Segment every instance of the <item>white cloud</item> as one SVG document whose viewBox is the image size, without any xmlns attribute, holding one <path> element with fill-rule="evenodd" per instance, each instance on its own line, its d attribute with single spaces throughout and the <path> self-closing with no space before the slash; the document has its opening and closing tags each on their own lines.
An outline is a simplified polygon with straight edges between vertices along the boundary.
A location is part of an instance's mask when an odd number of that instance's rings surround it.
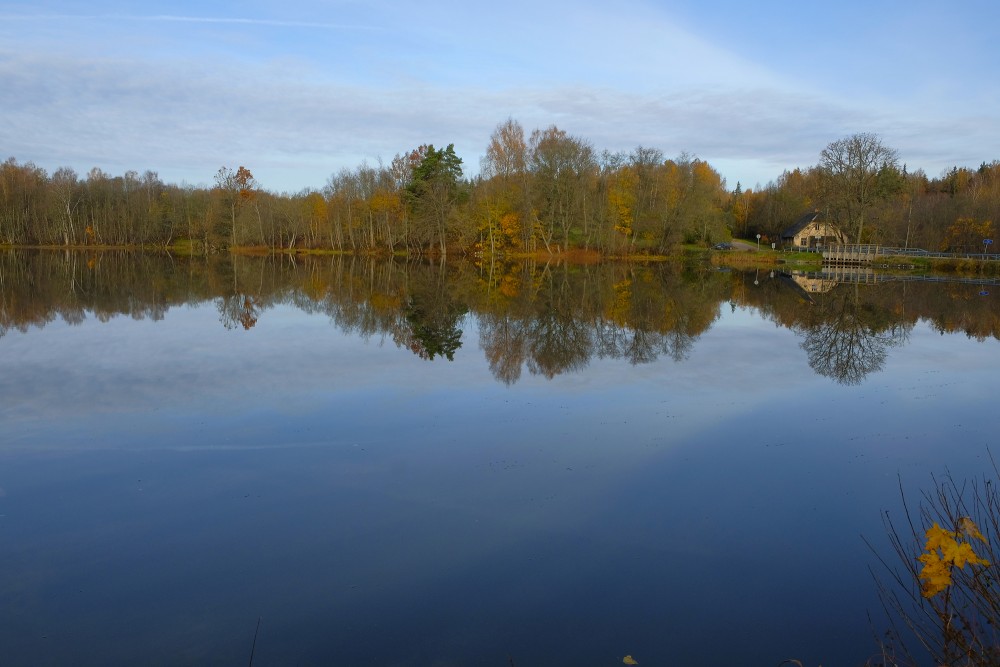
<svg viewBox="0 0 1000 667">
<path fill-rule="evenodd" d="M 170 181 L 206 182 L 221 164 L 247 164 L 267 187 L 281 191 L 320 186 L 336 169 L 391 156 L 421 143 L 454 144 L 472 172 L 494 126 L 510 115 L 529 129 L 554 123 L 592 142 L 597 149 L 627 150 L 639 144 L 658 147 L 669 155 L 690 151 L 719 168 L 730 184 L 767 182 L 786 169 L 811 166 L 825 144 L 853 132 L 875 131 L 898 150 L 911 168 L 921 167 L 933 175 L 954 164 L 974 165 L 997 156 L 982 152 L 996 146 L 997 106 L 952 107 L 944 114 L 901 97 L 878 101 L 835 94 L 844 77 L 827 89 L 823 72 L 806 85 L 774 64 L 765 66 L 733 49 L 721 47 L 657 9 L 637 3 L 621 8 L 510 5 L 485 11 L 475 5 L 395 6 L 390 3 L 327 9 L 291 1 L 286 9 L 249 7 L 246 15 L 201 16 L 180 6 L 170 15 L 152 5 L 150 16 L 93 13 L 84 17 L 30 12 L 0 28 L 0 87 L 5 93 L 0 143 L 9 154 L 49 169 L 66 164 L 83 171 L 95 165 L 110 171 L 153 169 Z"/>
</svg>

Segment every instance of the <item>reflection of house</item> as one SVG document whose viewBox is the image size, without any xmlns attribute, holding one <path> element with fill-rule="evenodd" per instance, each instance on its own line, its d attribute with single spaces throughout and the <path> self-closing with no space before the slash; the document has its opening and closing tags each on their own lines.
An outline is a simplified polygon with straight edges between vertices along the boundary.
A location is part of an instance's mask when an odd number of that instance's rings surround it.
<svg viewBox="0 0 1000 667">
<path fill-rule="evenodd" d="M 847 239 L 845 234 L 834 224 L 823 220 L 820 212 L 817 210 L 803 215 L 792 225 L 782 232 L 781 239 L 783 245 L 798 248 L 809 248 L 846 243 Z"/>
<path fill-rule="evenodd" d="M 829 291 L 835 287 L 838 283 L 835 279 L 814 274 L 806 274 L 799 272 L 793 271 L 791 275 L 791 280 L 806 292 L 815 293 L 824 293 Z"/>
</svg>

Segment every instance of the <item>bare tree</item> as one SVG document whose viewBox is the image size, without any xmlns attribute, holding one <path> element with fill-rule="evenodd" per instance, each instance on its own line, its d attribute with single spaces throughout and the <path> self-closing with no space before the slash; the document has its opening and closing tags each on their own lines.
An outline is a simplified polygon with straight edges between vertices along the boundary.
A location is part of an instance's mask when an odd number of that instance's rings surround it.
<svg viewBox="0 0 1000 667">
<path fill-rule="evenodd" d="M 257 218 L 262 243 L 265 243 L 262 220 L 256 198 L 259 189 L 259 185 L 250 170 L 241 165 L 236 171 L 223 165 L 215 175 L 216 188 L 223 193 L 226 198 L 230 210 L 231 242 L 233 246 L 237 246 L 237 214 L 248 201 L 253 207 Z"/>
<path fill-rule="evenodd" d="M 821 153 L 819 166 L 823 177 L 825 196 L 831 209 L 840 214 L 841 222 L 846 226 L 848 233 L 852 233 L 858 243 L 862 242 L 866 216 L 874 204 L 891 194 L 885 186 L 886 172 L 898 172 L 898 156 L 897 151 L 884 145 L 876 134 L 869 133 L 858 133 L 831 143 Z"/>
<path fill-rule="evenodd" d="M 592 180 L 596 179 L 598 166 L 596 156 L 590 144 L 584 140 L 570 135 L 553 125 L 546 129 L 533 131 L 529 143 L 529 167 L 534 177 L 536 204 L 541 225 L 542 238 L 547 250 L 551 251 L 551 242 L 556 231 L 562 231 L 563 248 L 569 247 L 571 227 L 576 223 L 582 223 L 584 234 L 588 221 L 588 190 Z"/>
<path fill-rule="evenodd" d="M 54 172 L 51 178 L 52 191 L 55 197 L 59 217 L 63 219 L 62 230 L 63 245 L 68 245 L 72 242 L 77 242 L 74 216 L 81 201 L 81 190 L 76 172 L 68 167 L 61 167 Z"/>
<path fill-rule="evenodd" d="M 485 155 L 481 161 L 481 198 L 484 224 L 491 255 L 495 254 L 499 245 L 505 240 L 514 242 L 518 230 L 524 246 L 528 246 L 532 230 L 527 166 L 528 160 L 528 148 L 522 126 L 517 121 L 510 119 L 498 125 L 491 136 Z M 516 221 L 516 225 L 509 224 L 505 234 L 503 220 Z"/>
</svg>

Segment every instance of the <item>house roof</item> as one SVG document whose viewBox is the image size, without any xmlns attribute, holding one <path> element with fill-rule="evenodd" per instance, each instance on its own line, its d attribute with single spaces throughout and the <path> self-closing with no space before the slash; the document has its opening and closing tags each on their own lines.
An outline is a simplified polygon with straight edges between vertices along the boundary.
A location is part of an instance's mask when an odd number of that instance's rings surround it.
<svg viewBox="0 0 1000 667">
<path fill-rule="evenodd" d="M 811 223 L 817 220 L 821 214 L 817 209 L 803 215 L 794 223 L 781 233 L 781 238 L 792 238 Z"/>
</svg>

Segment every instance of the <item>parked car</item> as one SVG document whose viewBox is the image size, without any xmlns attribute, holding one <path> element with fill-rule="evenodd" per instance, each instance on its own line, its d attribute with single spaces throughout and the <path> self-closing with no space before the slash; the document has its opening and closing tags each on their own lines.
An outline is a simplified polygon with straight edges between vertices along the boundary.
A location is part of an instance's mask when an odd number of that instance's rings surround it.
<svg viewBox="0 0 1000 667">
<path fill-rule="evenodd" d="M 722 242 L 724 243 L 719 243 L 713 246 L 713 249 L 720 250 L 729 250 L 733 249 L 733 244 L 726 242 Z"/>
</svg>

